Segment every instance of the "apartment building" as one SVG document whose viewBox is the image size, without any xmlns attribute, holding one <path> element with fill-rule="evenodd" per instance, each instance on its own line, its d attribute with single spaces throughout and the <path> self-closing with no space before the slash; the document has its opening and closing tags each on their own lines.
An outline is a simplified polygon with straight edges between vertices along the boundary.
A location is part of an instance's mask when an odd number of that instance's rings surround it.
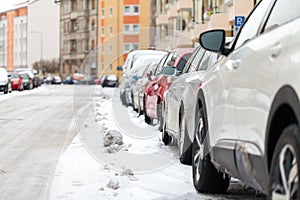
<svg viewBox="0 0 300 200">
<path fill-rule="evenodd" d="M 97 53 L 95 53 L 98 39 L 97 35 L 98 15 L 98 0 L 60 0 L 60 47 L 61 69 L 61 75 L 64 77 L 74 73 L 81 73 L 87 75 L 96 75 L 97 71 Z"/>
<path fill-rule="evenodd" d="M 160 48 L 165 48 L 167 49 L 179 47 L 193 47 L 199 45 L 198 42 L 200 33 L 209 30 L 218 28 L 226 31 L 227 36 L 232 36 L 236 33 L 237 27 L 234 26 L 234 21 L 236 16 L 247 17 L 259 0 L 156 0 L 155 4 L 156 8 L 156 46 Z"/>
<path fill-rule="evenodd" d="M 152 14 L 153 12 L 152 8 L 156 8 L 151 4 L 151 0 L 99 0 L 99 13 L 98 20 L 99 24 L 98 28 L 99 36 L 98 44 L 99 46 L 98 51 L 99 55 L 98 58 L 98 75 L 100 76 L 106 74 L 117 74 L 120 78 L 121 74 L 116 68 L 123 65 L 126 58 L 127 53 L 132 50 L 139 49 L 145 49 L 154 45 L 154 28 L 149 28 L 154 26 L 154 21 L 155 19 Z"/>
<path fill-rule="evenodd" d="M 59 32 L 57 31 L 59 26 L 58 19 L 59 8 L 52 2 L 47 0 L 37 0 L 25 1 L 24 2 L 20 1 L 20 3 L 13 5 L 9 8 L 0 12 L 0 66 L 4 66 L 9 70 L 13 70 L 17 68 L 22 68 L 27 67 L 31 68 L 33 63 L 41 60 L 42 59 L 51 59 L 59 57 Z M 51 16 L 43 14 L 46 12 L 51 14 Z"/>
</svg>

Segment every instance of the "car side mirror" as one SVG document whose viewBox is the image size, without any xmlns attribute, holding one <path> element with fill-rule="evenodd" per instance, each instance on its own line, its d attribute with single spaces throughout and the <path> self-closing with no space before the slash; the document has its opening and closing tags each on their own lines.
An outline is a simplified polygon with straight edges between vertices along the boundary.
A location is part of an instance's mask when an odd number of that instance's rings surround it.
<svg viewBox="0 0 300 200">
<path fill-rule="evenodd" d="M 199 42 L 201 46 L 205 49 L 209 51 L 220 53 L 223 53 L 223 51 L 225 43 L 225 37 L 226 35 L 224 30 L 220 29 L 215 29 L 217 30 L 212 30 L 201 33 L 199 37 Z"/>
<path fill-rule="evenodd" d="M 11 78 L 11 76 L 12 75 L 8 74 L 8 78 Z"/>
</svg>

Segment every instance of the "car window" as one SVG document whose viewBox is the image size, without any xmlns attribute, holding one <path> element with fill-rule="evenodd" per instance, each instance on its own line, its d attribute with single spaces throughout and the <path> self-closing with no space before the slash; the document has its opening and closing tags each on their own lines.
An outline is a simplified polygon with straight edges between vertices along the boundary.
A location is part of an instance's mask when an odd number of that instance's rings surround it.
<svg viewBox="0 0 300 200">
<path fill-rule="evenodd" d="M 192 72 L 196 71 L 204 54 L 205 52 L 205 51 L 202 47 L 198 52 L 193 61 L 188 71 L 188 72 Z"/>
<path fill-rule="evenodd" d="M 241 46 L 245 43 L 255 38 L 257 34 L 260 27 L 261 23 L 265 16 L 268 10 L 270 3 L 273 0 L 262 0 L 252 13 L 243 26 L 239 34 L 235 45 L 235 49 L 240 47 Z"/>
<path fill-rule="evenodd" d="M 201 48 L 201 46 L 198 46 L 194 51 L 191 56 L 190 59 L 189 59 L 184 67 L 184 70 L 183 68 L 182 73 L 187 73 L 190 67 L 198 52 Z"/>
<path fill-rule="evenodd" d="M 191 56 L 193 54 L 191 53 L 184 55 L 179 62 L 177 66 L 177 70 L 180 71 L 182 71 L 184 67 Z"/>
<path fill-rule="evenodd" d="M 174 55 L 174 52 L 171 53 L 169 53 L 166 58 L 166 59 L 159 63 L 158 67 L 157 67 L 154 75 L 157 75 L 161 73 L 162 69 L 166 64 L 167 63 L 171 60 Z"/>
<path fill-rule="evenodd" d="M 299 17 L 300 15 L 299 11 L 300 7 L 300 1 L 298 0 L 293 0 L 289 1 L 285 0 L 277 0 L 274 6 L 267 22 L 265 28 L 266 31 L 271 30 L 288 22 Z"/>
<path fill-rule="evenodd" d="M 201 70 L 206 70 L 208 67 L 210 57 L 211 53 L 208 51 L 206 51 L 202 58 L 200 63 L 197 69 L 198 71 Z"/>
<path fill-rule="evenodd" d="M 158 65 L 153 74 L 154 75 L 158 74 L 157 71 L 161 71 L 162 68 L 167 58 L 170 54 L 170 53 L 166 55 L 160 60 L 160 63 L 159 61 Z"/>
</svg>

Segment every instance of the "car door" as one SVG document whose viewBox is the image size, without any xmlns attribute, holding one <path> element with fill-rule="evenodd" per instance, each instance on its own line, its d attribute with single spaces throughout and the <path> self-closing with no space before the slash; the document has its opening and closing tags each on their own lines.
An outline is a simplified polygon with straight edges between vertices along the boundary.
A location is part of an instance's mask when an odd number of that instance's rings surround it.
<svg viewBox="0 0 300 200">
<path fill-rule="evenodd" d="M 292 31 L 295 24 L 288 22 L 294 19 L 300 13 L 296 11 L 300 6 L 300 2 L 296 0 L 291 1 L 277 0 L 261 32 L 252 40 L 243 45 L 236 51 L 232 55 L 232 62 L 236 64 L 232 71 L 232 88 L 233 96 L 232 101 L 235 109 L 237 130 L 239 143 L 240 148 L 244 151 L 255 156 L 262 156 L 265 152 L 265 134 L 267 122 L 273 98 L 276 93 L 278 78 L 280 71 L 288 64 L 287 45 L 289 40 L 289 36 Z"/>
<path fill-rule="evenodd" d="M 252 40 L 255 38 L 260 28 L 260 22 L 262 22 L 269 8 L 270 2 L 273 0 L 263 0 L 260 4 L 251 14 L 231 45 L 235 45 L 235 50 L 226 57 L 222 58 L 217 64 L 216 66 L 207 71 L 203 85 L 203 90 L 205 94 L 206 111 L 208 123 L 210 146 L 216 146 L 225 150 L 233 151 L 235 147 L 238 138 L 236 125 L 234 101 L 236 101 L 236 81 L 235 68 L 241 57 L 247 57 L 251 52 L 246 49 L 237 54 L 244 46 L 244 44 Z M 243 76 L 241 80 L 243 80 Z"/>
</svg>

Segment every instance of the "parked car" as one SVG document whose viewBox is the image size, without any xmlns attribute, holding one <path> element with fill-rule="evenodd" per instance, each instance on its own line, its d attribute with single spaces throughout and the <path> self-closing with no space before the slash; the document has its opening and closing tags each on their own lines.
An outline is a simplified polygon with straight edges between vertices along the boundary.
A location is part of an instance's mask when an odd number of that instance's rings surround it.
<svg viewBox="0 0 300 200">
<path fill-rule="evenodd" d="M 145 68 L 143 73 L 141 77 L 137 81 L 134 89 L 133 90 L 133 108 L 140 114 L 142 114 L 144 111 L 144 92 L 147 84 L 150 80 L 150 78 L 152 71 L 154 71 L 158 65 L 158 63 L 154 62 L 150 62 Z"/>
<path fill-rule="evenodd" d="M 169 88 L 172 83 L 175 79 L 175 75 L 180 73 L 183 69 L 187 61 L 193 53 L 194 49 L 192 48 L 181 48 L 172 50 L 164 59 L 162 59 L 154 73 L 155 78 L 148 83 L 146 87 L 144 96 L 146 108 L 145 111 L 145 122 L 151 124 L 153 119 L 157 119 L 159 124 L 159 130 L 162 130 L 163 120 L 162 110 L 164 99 L 164 94 Z M 164 71 L 164 67 L 175 67 L 176 69 L 174 74 L 162 73 Z M 169 70 L 173 68 L 167 68 Z"/>
<path fill-rule="evenodd" d="M 61 84 L 62 82 L 62 81 L 60 77 L 61 76 L 54 76 L 52 80 L 52 84 Z"/>
<path fill-rule="evenodd" d="M 33 89 L 33 80 L 26 71 L 21 71 L 23 72 L 19 72 L 19 74 L 22 78 L 23 86 L 23 88 L 29 90 Z"/>
<path fill-rule="evenodd" d="M 128 54 L 128 56 L 125 63 L 123 67 L 123 73 L 121 81 L 119 88 L 120 88 L 120 97 L 123 105 L 129 106 L 132 105 L 132 92 L 134 87 L 132 87 L 131 83 L 135 84 L 137 79 L 140 78 L 135 75 L 137 68 L 140 68 L 140 72 L 142 72 L 145 68 L 148 62 L 157 61 L 157 62 L 167 53 L 166 51 L 148 50 L 137 50 Z"/>
<path fill-rule="evenodd" d="M 38 76 L 37 71 L 30 68 L 19 68 L 15 70 L 15 71 L 19 73 L 20 72 L 26 72 L 30 78 L 31 80 L 32 78 L 33 88 L 36 88 L 40 86 L 42 82 L 41 78 Z"/>
<path fill-rule="evenodd" d="M 16 72 L 9 72 L 11 80 L 12 86 L 12 90 L 14 90 L 23 91 L 24 89 L 23 84 L 23 80 L 22 76 L 21 76 Z"/>
<path fill-rule="evenodd" d="M 175 80 L 169 89 L 169 91 L 165 94 L 163 112 L 163 123 L 162 140 L 166 145 L 171 142 L 172 137 L 178 145 L 179 154 L 179 158 L 182 164 L 191 164 L 192 160 L 191 151 L 191 143 L 187 143 L 190 141 L 185 141 L 184 138 L 188 137 L 187 132 L 194 131 L 194 121 L 189 119 L 192 119 L 194 115 L 196 107 L 192 102 L 196 101 L 197 97 L 196 92 L 201 84 L 203 84 L 203 79 L 202 81 L 203 73 L 209 68 L 216 62 L 218 58 L 218 54 L 206 51 L 202 48 L 198 47 L 195 51 L 185 67 L 182 74 L 179 78 Z"/>
<path fill-rule="evenodd" d="M 0 68 L 0 91 L 3 91 L 5 95 L 6 94 L 9 92 L 12 92 L 12 88 L 10 76 L 6 70 L 5 68 Z"/>
<path fill-rule="evenodd" d="M 194 103 L 197 107 L 195 115 L 191 120 L 195 121 L 195 132 L 188 138 L 193 141 L 192 152 L 192 166 L 194 187 L 200 192 L 218 193 L 226 191 L 231 177 L 235 177 L 250 186 L 269 195 L 269 199 L 299 199 L 300 195 L 299 173 L 300 165 L 300 132 L 299 128 L 300 120 L 300 69 L 299 49 L 300 37 L 300 21 L 298 9 L 300 5 L 300 1 L 294 0 L 289 1 L 281 0 L 262 0 L 251 13 L 230 45 L 224 46 L 225 30 L 213 30 L 200 34 L 201 47 L 225 56 L 213 67 L 207 70 L 203 78 L 204 82 L 199 88 L 196 94 L 198 98 Z"/>
<path fill-rule="evenodd" d="M 98 82 L 96 80 L 98 79 L 96 75 L 92 75 L 88 76 L 85 76 L 83 80 L 79 82 L 81 83 L 79 84 L 88 85 L 94 85 Z"/>
<path fill-rule="evenodd" d="M 118 77 L 114 74 L 107 74 L 109 75 L 105 75 L 102 80 L 101 82 L 101 86 L 104 87 L 118 87 Z"/>
</svg>

